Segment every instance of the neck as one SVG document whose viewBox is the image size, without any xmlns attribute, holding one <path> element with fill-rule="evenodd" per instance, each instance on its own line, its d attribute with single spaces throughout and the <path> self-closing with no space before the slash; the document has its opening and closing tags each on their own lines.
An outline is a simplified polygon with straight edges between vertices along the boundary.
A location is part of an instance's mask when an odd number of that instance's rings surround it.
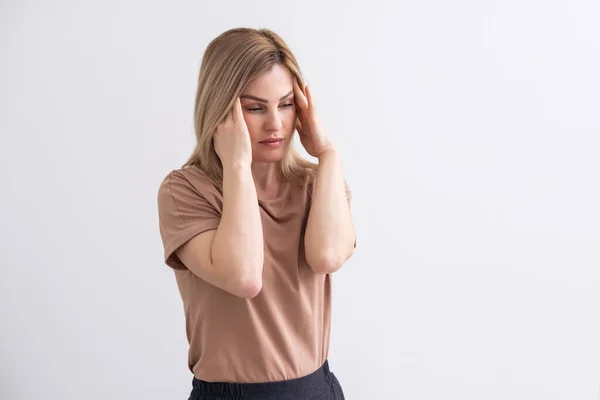
<svg viewBox="0 0 600 400">
<path fill-rule="evenodd" d="M 274 163 L 252 162 L 251 167 L 252 173 L 256 187 L 261 191 L 265 191 L 269 188 L 278 187 L 282 181 L 280 171 L 280 165 L 278 162 Z"/>
</svg>

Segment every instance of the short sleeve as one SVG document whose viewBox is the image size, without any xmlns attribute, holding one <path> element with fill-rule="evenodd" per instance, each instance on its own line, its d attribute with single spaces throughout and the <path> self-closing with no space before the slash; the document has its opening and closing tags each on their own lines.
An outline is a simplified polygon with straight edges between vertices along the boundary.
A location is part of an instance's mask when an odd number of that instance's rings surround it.
<svg viewBox="0 0 600 400">
<path fill-rule="evenodd" d="M 195 236 L 206 231 L 218 228 L 221 216 L 222 204 L 222 197 L 220 204 L 217 190 L 206 180 L 192 179 L 177 171 L 173 171 L 161 182 L 158 192 L 158 203 L 159 227 L 164 249 L 164 262 L 173 269 L 186 269 L 185 265 L 179 259 L 175 253 L 176 250 Z"/>
</svg>

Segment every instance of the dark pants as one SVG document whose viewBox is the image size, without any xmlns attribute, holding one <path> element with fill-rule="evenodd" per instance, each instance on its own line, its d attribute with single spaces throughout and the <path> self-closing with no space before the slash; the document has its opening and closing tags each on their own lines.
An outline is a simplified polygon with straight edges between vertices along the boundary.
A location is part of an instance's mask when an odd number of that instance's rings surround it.
<svg viewBox="0 0 600 400">
<path fill-rule="evenodd" d="M 345 400 L 342 389 L 336 377 L 329 369 L 328 360 L 316 371 L 306 376 L 295 379 L 275 382 L 257 383 L 238 383 L 216 382 L 207 382 L 193 378 L 193 389 L 188 400 Z"/>
</svg>

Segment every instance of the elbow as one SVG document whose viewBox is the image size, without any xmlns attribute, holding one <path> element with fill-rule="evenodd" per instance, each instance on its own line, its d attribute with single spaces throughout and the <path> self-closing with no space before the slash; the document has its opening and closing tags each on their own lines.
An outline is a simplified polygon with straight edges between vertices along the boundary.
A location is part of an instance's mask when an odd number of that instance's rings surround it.
<svg viewBox="0 0 600 400">
<path fill-rule="evenodd" d="M 262 289 L 262 263 L 254 265 L 250 268 L 244 269 L 239 273 L 236 285 L 236 295 L 241 298 L 246 299 L 253 299 L 259 294 Z M 247 264 L 246 267 L 250 267 Z"/>
<path fill-rule="evenodd" d="M 236 259 L 227 261 L 227 264 L 221 264 L 222 266 L 226 265 L 226 268 L 222 268 L 223 276 L 227 281 L 227 291 L 237 297 L 243 299 L 249 300 L 255 298 L 261 292 L 263 284 L 262 276 L 264 259 L 261 254 L 261 258 L 255 257 L 253 261 Z"/>
<path fill-rule="evenodd" d="M 262 289 L 262 269 L 257 266 L 254 268 L 248 268 L 248 265 L 244 265 L 244 267 L 227 269 L 216 267 L 222 271 L 221 278 L 222 280 L 220 284 L 216 281 L 213 283 L 218 287 L 233 295 L 242 299 L 253 299 L 259 294 Z"/>
<path fill-rule="evenodd" d="M 355 249 L 354 241 L 353 244 L 344 254 L 337 253 L 332 251 L 324 251 L 318 257 L 307 258 L 307 261 L 314 273 L 329 274 L 338 271 L 343 265 L 352 255 Z"/>
<path fill-rule="evenodd" d="M 238 289 L 236 295 L 241 298 L 246 299 L 252 299 L 256 297 L 260 292 L 262 288 L 262 279 L 257 279 L 248 279 L 243 281 L 238 285 Z"/>
<path fill-rule="evenodd" d="M 340 269 L 343 264 L 345 260 L 340 256 L 330 253 L 325 253 L 320 256 L 316 258 L 311 260 L 307 260 L 311 268 L 315 273 L 328 274 L 335 272 Z"/>
</svg>

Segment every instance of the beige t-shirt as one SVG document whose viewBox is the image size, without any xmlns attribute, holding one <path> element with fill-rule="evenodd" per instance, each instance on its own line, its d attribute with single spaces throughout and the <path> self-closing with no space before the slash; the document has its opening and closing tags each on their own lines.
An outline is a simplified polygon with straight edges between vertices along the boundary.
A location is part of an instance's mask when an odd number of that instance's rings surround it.
<svg viewBox="0 0 600 400">
<path fill-rule="evenodd" d="M 240 298 L 214 286 L 201 279 L 184 266 L 173 252 L 196 235 L 218 227 L 223 205 L 223 195 L 197 167 L 189 166 L 169 173 L 160 185 L 158 196 L 160 231 L 164 246 L 164 262 L 174 269 L 185 312 L 187 337 L 189 344 L 188 365 L 195 377 L 207 381 L 234 382 L 242 383 L 287 380 L 307 375 L 319 368 L 328 356 L 331 314 L 331 274 L 315 274 L 305 260 L 303 241 L 311 200 L 313 178 L 307 177 L 303 186 L 288 184 L 279 198 L 266 201 L 259 199 L 264 241 L 263 285 L 259 294 L 253 299 Z M 349 188 L 345 185 L 348 202 L 351 196 Z"/>
</svg>

